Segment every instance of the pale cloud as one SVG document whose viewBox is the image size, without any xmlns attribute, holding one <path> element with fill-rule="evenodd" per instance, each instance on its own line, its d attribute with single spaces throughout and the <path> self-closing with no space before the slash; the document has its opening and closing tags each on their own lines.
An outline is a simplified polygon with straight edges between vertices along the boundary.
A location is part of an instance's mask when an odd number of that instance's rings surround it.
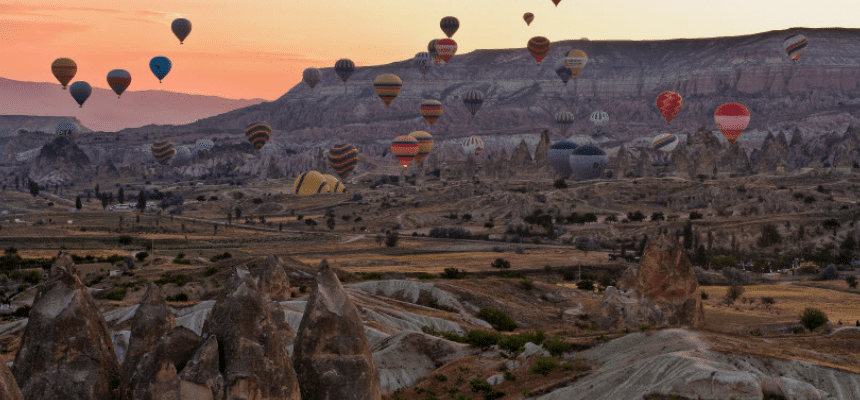
<svg viewBox="0 0 860 400">
<path fill-rule="evenodd" d="M 89 25 L 63 22 L 42 22 L 32 21 L 4 20 L 0 25 L 0 42 L 5 45 L 34 44 L 45 44 L 53 42 L 58 38 L 68 34 L 85 32 L 91 29 Z"/>
<path fill-rule="evenodd" d="M 84 7 L 54 6 L 22 4 L 0 4 L 0 15 L 21 15 L 44 16 L 49 15 L 44 13 L 65 12 L 92 12 L 113 13 L 115 14 L 123 12 L 115 9 Z"/>
</svg>

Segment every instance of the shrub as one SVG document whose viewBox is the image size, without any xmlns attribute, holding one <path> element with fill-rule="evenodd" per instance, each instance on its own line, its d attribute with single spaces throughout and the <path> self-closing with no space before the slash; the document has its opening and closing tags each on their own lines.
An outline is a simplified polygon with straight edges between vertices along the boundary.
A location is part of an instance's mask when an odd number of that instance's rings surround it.
<svg viewBox="0 0 860 400">
<path fill-rule="evenodd" d="M 183 302 L 188 301 L 188 296 L 183 292 L 181 292 L 173 296 L 168 296 L 166 297 L 166 301 L 175 302 Z"/>
<path fill-rule="evenodd" d="M 17 308 L 12 314 L 14 317 L 23 318 L 27 318 L 31 309 L 31 307 L 27 306 Z"/>
<path fill-rule="evenodd" d="M 254 198 L 252 201 L 253 204 L 262 204 L 263 202 L 264 201 L 260 198 Z"/>
<path fill-rule="evenodd" d="M 634 222 L 638 222 L 643 221 L 646 217 L 642 212 L 637 210 L 638 211 L 632 212 L 628 212 L 627 217 L 630 221 Z"/>
<path fill-rule="evenodd" d="M 727 280 L 730 285 L 745 285 L 749 284 L 749 276 L 743 271 L 736 268 L 729 267 L 722 270 L 723 275 Z"/>
<path fill-rule="evenodd" d="M 745 290 L 743 286 L 737 285 L 732 285 L 727 288 L 725 299 L 726 304 L 730 305 L 733 304 L 736 300 L 742 296 Z"/>
<path fill-rule="evenodd" d="M 467 239 L 471 238 L 471 233 L 467 230 L 459 227 L 455 227 L 451 228 L 447 227 L 435 227 L 430 230 L 429 235 L 430 237 L 439 238 Z"/>
<path fill-rule="evenodd" d="M 650 218 L 651 221 L 661 221 L 665 220 L 665 217 L 663 213 L 661 212 L 653 212 Z"/>
<path fill-rule="evenodd" d="M 473 348 L 479 348 L 483 350 L 486 350 L 495 345 L 502 339 L 502 335 L 496 332 L 490 332 L 479 330 L 473 330 L 468 333 L 463 341 Z"/>
<path fill-rule="evenodd" d="M 385 243 L 387 247 L 396 247 L 399 237 L 399 233 L 396 231 L 387 231 L 385 237 Z"/>
<path fill-rule="evenodd" d="M 617 216 L 615 214 L 611 214 L 611 215 L 605 217 L 604 222 L 617 222 L 618 220 Z"/>
<path fill-rule="evenodd" d="M 471 388 L 472 392 L 477 392 L 481 391 L 487 393 L 492 392 L 492 386 L 487 382 L 483 380 L 479 379 L 474 379 L 469 381 Z"/>
<path fill-rule="evenodd" d="M 519 283 L 524 290 L 529 291 L 533 289 L 534 285 L 533 281 L 531 279 L 525 278 Z"/>
<path fill-rule="evenodd" d="M 119 301 L 123 299 L 127 292 L 125 288 L 120 289 L 116 290 L 106 293 L 104 296 L 105 299 Z"/>
<path fill-rule="evenodd" d="M 782 238 L 778 231 L 777 227 L 773 224 L 764 224 L 762 227 L 761 235 L 758 240 L 757 243 L 759 247 L 767 247 L 781 242 Z"/>
<path fill-rule="evenodd" d="M 139 252 L 134 256 L 139 260 L 137 261 L 143 262 L 149 255 L 149 253 L 145 251 L 141 252 Z"/>
<path fill-rule="evenodd" d="M 827 315 L 822 311 L 818 309 L 812 308 L 806 308 L 800 316 L 800 321 L 808 330 L 813 331 L 819 327 L 827 323 L 828 319 Z"/>
<path fill-rule="evenodd" d="M 381 280 L 382 278 L 381 274 L 379 273 L 361 273 L 360 275 L 362 280 Z"/>
<path fill-rule="evenodd" d="M 530 369 L 533 374 L 540 374 L 544 376 L 547 376 L 559 368 L 559 363 L 557 359 L 553 357 L 544 357 L 542 356 L 537 359 Z"/>
<path fill-rule="evenodd" d="M 417 279 L 422 280 L 430 280 L 438 278 L 435 275 L 423 272 L 422 272 L 417 275 Z"/>
<path fill-rule="evenodd" d="M 476 316 L 481 319 L 487 322 L 495 329 L 499 331 L 512 331 L 517 328 L 517 324 L 515 320 L 507 314 L 500 310 L 489 307 L 483 307 Z"/>
<path fill-rule="evenodd" d="M 499 269 L 506 269 L 510 268 L 510 262 L 502 258 L 496 258 L 492 264 L 491 262 L 491 267 Z"/>
<path fill-rule="evenodd" d="M 556 181 L 555 179 L 553 186 L 558 189 L 563 189 L 568 187 L 564 179 L 557 179 Z"/>
<path fill-rule="evenodd" d="M 196 200 L 199 202 L 204 202 L 206 199 L 204 195 L 200 195 L 198 196 L 197 196 Z"/>
<path fill-rule="evenodd" d="M 441 278 L 446 279 L 464 279 L 467 277 L 467 273 L 464 271 L 460 271 L 456 268 L 446 268 L 443 273 L 440 273 Z"/>
<path fill-rule="evenodd" d="M 118 239 L 119 244 L 124 245 L 130 245 L 132 242 L 132 237 L 128 235 L 120 235 Z"/>
<path fill-rule="evenodd" d="M 707 293 L 703 291 L 701 293 L 701 299 L 703 300 L 707 300 L 709 297 L 708 293 Z"/>
<path fill-rule="evenodd" d="M 821 279 L 824 280 L 838 280 L 839 278 L 839 274 L 837 269 L 835 265 L 831 265 L 827 267 L 821 272 Z"/>
<path fill-rule="evenodd" d="M 849 276 L 846 278 L 846 282 L 850 288 L 857 288 L 858 284 L 858 281 L 856 277 L 854 276 Z"/>
<path fill-rule="evenodd" d="M 576 279 L 576 275 L 577 274 L 572 271 L 568 270 L 561 270 L 559 271 L 565 281 L 571 281 Z"/>
<path fill-rule="evenodd" d="M 228 252 L 227 252 L 222 253 L 224 254 L 216 255 L 210 258 L 210 262 L 217 262 L 221 260 L 227 259 L 232 257 L 230 253 Z"/>
<path fill-rule="evenodd" d="M 571 351 L 573 347 L 572 344 L 559 340 L 552 340 L 546 342 L 544 346 L 549 353 L 553 356 L 558 356 L 566 352 Z"/>
<path fill-rule="evenodd" d="M 504 377 L 505 381 L 515 381 L 516 379 L 516 378 L 513 373 L 509 370 L 505 370 L 504 373 Z"/>
<path fill-rule="evenodd" d="M 702 219 L 703 217 L 703 215 L 701 213 L 694 211 L 689 214 L 689 219 L 692 220 Z"/>
<path fill-rule="evenodd" d="M 205 276 L 211 276 L 217 273 L 218 272 L 218 268 L 214 266 L 208 266 L 204 273 Z"/>
<path fill-rule="evenodd" d="M 579 282 L 577 282 L 577 288 L 580 290 L 589 291 L 593 291 L 595 287 L 593 282 L 590 280 L 583 280 Z"/>
<path fill-rule="evenodd" d="M 769 296 L 765 296 L 767 297 L 762 297 L 760 301 L 764 305 L 769 309 L 772 305 L 776 302 L 774 298 Z"/>
</svg>

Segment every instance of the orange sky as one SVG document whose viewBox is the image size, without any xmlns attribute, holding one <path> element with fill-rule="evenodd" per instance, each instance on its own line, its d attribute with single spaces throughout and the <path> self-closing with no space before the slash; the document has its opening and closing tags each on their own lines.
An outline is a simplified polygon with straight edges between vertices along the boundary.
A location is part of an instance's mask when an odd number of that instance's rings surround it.
<svg viewBox="0 0 860 400">
<path fill-rule="evenodd" d="M 351 58 L 357 66 L 383 64 L 410 58 L 425 48 L 431 39 L 444 37 L 438 21 L 447 14 L 458 17 L 461 29 L 452 37 L 459 44 L 458 55 L 479 48 L 523 48 L 531 36 L 544 36 L 553 41 L 587 37 L 592 40 L 626 39 L 640 40 L 741 35 L 792 27 L 859 27 L 860 1 L 822 0 L 813 3 L 797 0 L 665 0 L 657 2 L 637 0 L 562 0 L 557 8 L 550 0 L 202 0 L 125 0 L 117 1 L 95 0 L 33 0 L 0 3 L 0 77 L 27 81 L 56 82 L 49 68 L 53 59 L 69 56 L 79 65 L 75 80 L 84 80 L 96 87 L 108 88 L 105 74 L 116 67 L 128 70 L 133 77 L 129 91 L 158 89 L 235 98 L 276 99 L 301 80 L 301 72 L 308 67 L 331 67 L 338 58 Z M 161 85 L 148 68 L 149 59 L 160 54 L 171 59 L 174 67 Z M 192 32 L 182 46 L 169 28 L 172 20 L 181 16 L 192 21 Z M 535 13 L 535 21 L 528 27 L 521 17 L 526 12 Z"/>
</svg>

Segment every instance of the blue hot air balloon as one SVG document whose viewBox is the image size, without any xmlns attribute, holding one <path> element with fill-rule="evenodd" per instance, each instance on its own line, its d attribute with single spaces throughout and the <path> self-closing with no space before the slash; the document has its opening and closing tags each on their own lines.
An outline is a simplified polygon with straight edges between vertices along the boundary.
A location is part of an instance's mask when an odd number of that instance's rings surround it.
<svg viewBox="0 0 860 400">
<path fill-rule="evenodd" d="M 92 92 L 92 88 L 87 82 L 83 81 L 77 81 L 69 86 L 69 91 L 74 99 L 79 105 L 81 109 L 83 104 L 88 98 Z"/>
<path fill-rule="evenodd" d="M 584 145 L 574 150 L 569 157 L 569 165 L 572 172 L 569 178 L 577 180 L 586 180 L 599 179 L 607 164 L 607 156 L 604 150 L 596 146 L 588 145 Z"/>
<path fill-rule="evenodd" d="M 159 80 L 159 82 L 168 74 L 171 69 L 171 61 L 167 58 L 162 56 L 158 56 L 153 58 L 150 62 L 150 68 L 153 73 Z"/>
</svg>

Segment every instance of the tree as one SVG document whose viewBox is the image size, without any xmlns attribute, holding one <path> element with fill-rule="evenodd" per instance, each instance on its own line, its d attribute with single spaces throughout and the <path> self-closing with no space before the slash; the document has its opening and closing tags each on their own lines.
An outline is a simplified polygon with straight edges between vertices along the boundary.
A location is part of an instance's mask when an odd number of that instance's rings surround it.
<svg viewBox="0 0 860 400">
<path fill-rule="evenodd" d="M 652 222 L 653 221 L 661 221 L 665 220 L 665 217 L 663 213 L 661 212 L 653 212 L 650 218 Z"/>
<path fill-rule="evenodd" d="M 240 219 L 241 217 L 241 209 L 238 207 L 236 207 L 235 210 L 235 218 Z"/>
<path fill-rule="evenodd" d="M 850 288 L 857 288 L 858 284 L 858 281 L 856 277 L 854 276 L 849 276 L 846 278 L 846 282 Z"/>
<path fill-rule="evenodd" d="M 145 190 L 141 190 L 138 195 L 137 208 L 142 212 L 145 210 L 146 206 L 146 195 L 144 191 Z"/>
<path fill-rule="evenodd" d="M 641 242 L 640 241 L 639 252 L 640 258 L 644 253 L 644 251 L 647 244 L 648 239 L 648 235 L 646 234 L 645 234 Z"/>
<path fill-rule="evenodd" d="M 336 222 L 334 218 L 333 217 L 329 217 L 326 222 L 327 226 L 330 230 L 333 230 L 335 228 L 336 224 Z"/>
<path fill-rule="evenodd" d="M 762 248 L 770 246 L 779 243 L 782 239 L 777 227 L 773 224 L 764 224 L 762 227 L 762 231 L 757 243 Z"/>
<path fill-rule="evenodd" d="M 95 193 L 95 194 L 98 198 L 100 190 L 99 184 L 96 184 L 94 189 Z"/>
<path fill-rule="evenodd" d="M 81 200 L 79 196 L 76 196 L 75 206 L 77 210 L 81 210 L 82 208 L 82 204 Z"/>
<path fill-rule="evenodd" d="M 510 263 L 509 261 L 502 258 L 497 258 L 492 264 L 491 262 L 491 267 L 499 269 L 499 270 L 506 269 L 510 268 Z"/>
<path fill-rule="evenodd" d="M 812 308 L 806 308 L 800 317 L 800 321 L 808 330 L 813 331 L 817 328 L 827 323 L 828 319 L 827 315 L 822 311 L 818 309 Z"/>
<path fill-rule="evenodd" d="M 107 195 L 103 193 L 100 196 L 101 203 L 103 207 L 103 209 L 106 209 L 109 199 Z"/>
<path fill-rule="evenodd" d="M 396 231 L 387 231 L 385 235 L 385 243 L 387 247 L 396 247 L 399 237 L 399 233 Z"/>
<path fill-rule="evenodd" d="M 29 189 L 32 196 L 35 197 L 39 194 L 39 188 L 38 184 L 35 181 L 31 180 L 29 182 Z"/>
<path fill-rule="evenodd" d="M 118 202 L 120 203 L 124 203 L 125 198 L 124 191 L 124 190 L 121 186 L 118 192 Z"/>
<path fill-rule="evenodd" d="M 684 244 L 684 249 L 692 249 L 693 240 L 692 223 L 689 221 L 687 221 L 684 226 L 683 230 Z"/>
</svg>

